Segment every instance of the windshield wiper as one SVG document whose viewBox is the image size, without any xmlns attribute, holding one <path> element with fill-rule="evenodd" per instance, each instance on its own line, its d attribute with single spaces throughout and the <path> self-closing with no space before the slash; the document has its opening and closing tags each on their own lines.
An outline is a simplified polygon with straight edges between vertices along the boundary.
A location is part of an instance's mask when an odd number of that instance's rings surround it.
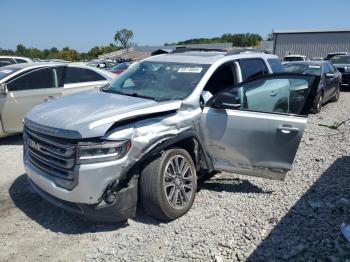
<svg viewBox="0 0 350 262">
<path fill-rule="evenodd" d="M 158 102 L 159 100 L 157 98 L 149 96 L 138 94 L 140 93 L 122 93 L 129 96 L 131 96 L 141 98 L 153 100 Z"/>
<path fill-rule="evenodd" d="M 159 102 L 160 100 L 154 97 L 143 95 L 136 93 L 137 92 L 131 93 L 126 93 L 119 91 L 116 90 L 110 91 L 107 89 L 101 89 L 101 91 L 111 93 L 123 95 L 135 97 L 147 99 L 153 100 Z"/>
</svg>

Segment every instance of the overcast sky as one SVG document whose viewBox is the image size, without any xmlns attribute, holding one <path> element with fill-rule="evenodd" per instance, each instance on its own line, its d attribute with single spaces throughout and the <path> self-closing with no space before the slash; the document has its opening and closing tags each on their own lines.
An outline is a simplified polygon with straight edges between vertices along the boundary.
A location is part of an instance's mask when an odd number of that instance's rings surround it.
<svg viewBox="0 0 350 262">
<path fill-rule="evenodd" d="M 133 41 L 139 45 L 161 45 L 167 42 L 175 42 L 192 38 L 220 36 L 224 33 L 258 33 L 264 37 L 274 29 L 345 28 L 350 28 L 349 12 L 350 8 L 350 0 L 327 1 L 323 0 L 295 0 L 291 1 L 253 0 L 232 1 L 228 0 L 170 1 L 148 1 L 84 0 L 0 0 L 0 48 L 15 48 L 17 44 L 21 43 L 28 47 L 47 48 L 55 47 L 60 48 L 67 46 L 82 51 L 86 51 L 95 45 L 105 45 L 113 41 L 115 31 L 122 28 L 127 28 L 133 30 L 135 35 Z"/>
</svg>

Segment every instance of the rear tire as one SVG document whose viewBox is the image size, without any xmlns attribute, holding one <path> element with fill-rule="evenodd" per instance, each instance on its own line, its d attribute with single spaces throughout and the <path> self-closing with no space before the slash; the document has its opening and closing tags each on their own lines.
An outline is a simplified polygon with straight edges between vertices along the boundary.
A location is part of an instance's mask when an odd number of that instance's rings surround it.
<svg viewBox="0 0 350 262">
<path fill-rule="evenodd" d="M 310 111 L 315 114 L 319 113 L 321 110 L 323 102 L 323 92 L 319 92 L 314 99 L 312 107 Z"/>
<path fill-rule="evenodd" d="M 141 200 L 146 212 L 152 217 L 160 220 L 167 221 L 175 220 L 185 214 L 192 206 L 197 188 L 197 179 L 195 166 L 190 155 L 186 150 L 179 148 L 175 148 L 166 151 L 159 157 L 148 163 L 141 172 L 140 183 L 140 192 Z"/>
</svg>

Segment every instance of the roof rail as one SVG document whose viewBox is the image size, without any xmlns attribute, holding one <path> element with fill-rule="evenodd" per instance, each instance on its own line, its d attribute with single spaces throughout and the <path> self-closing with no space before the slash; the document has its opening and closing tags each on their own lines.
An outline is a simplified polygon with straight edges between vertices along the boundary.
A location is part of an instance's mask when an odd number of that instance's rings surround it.
<svg viewBox="0 0 350 262">
<path fill-rule="evenodd" d="M 182 53 L 195 51 L 206 52 L 227 52 L 227 50 L 221 49 L 204 48 L 193 48 L 183 47 L 179 47 L 181 48 L 177 48 L 171 52 L 169 53 Z"/>
<path fill-rule="evenodd" d="M 271 53 L 266 50 L 262 49 L 240 48 L 236 48 L 234 49 L 233 49 L 229 51 L 224 55 L 226 56 L 239 54 L 246 53 L 263 53 L 267 54 Z"/>
</svg>

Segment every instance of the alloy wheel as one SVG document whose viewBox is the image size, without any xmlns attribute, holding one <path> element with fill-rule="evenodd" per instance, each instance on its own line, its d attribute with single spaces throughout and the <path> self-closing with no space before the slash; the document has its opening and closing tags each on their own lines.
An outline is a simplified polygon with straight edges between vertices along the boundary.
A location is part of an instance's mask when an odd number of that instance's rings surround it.
<svg viewBox="0 0 350 262">
<path fill-rule="evenodd" d="M 194 193 L 193 186 L 193 174 L 194 170 L 192 170 L 191 166 L 186 158 L 181 155 L 175 155 L 169 159 L 164 170 L 164 190 L 166 197 L 167 201 L 172 208 L 177 209 L 182 209 L 186 207 L 189 203 Z"/>
</svg>

